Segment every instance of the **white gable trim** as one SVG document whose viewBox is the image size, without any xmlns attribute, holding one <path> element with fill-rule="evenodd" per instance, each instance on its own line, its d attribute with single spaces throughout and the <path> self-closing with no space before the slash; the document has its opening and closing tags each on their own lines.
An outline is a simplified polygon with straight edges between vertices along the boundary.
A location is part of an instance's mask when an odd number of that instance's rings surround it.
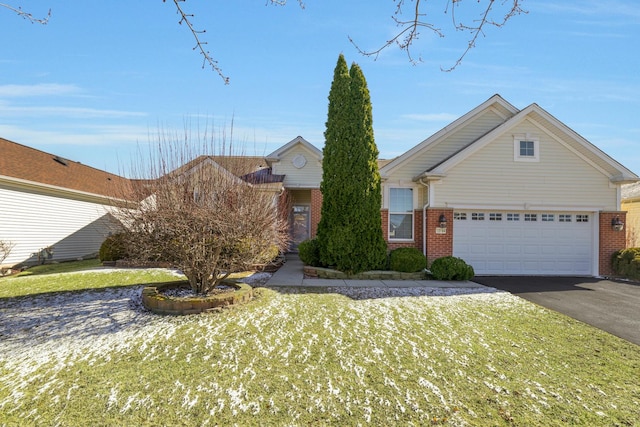
<svg viewBox="0 0 640 427">
<path fill-rule="evenodd" d="M 266 161 L 270 163 L 280 161 L 283 156 L 297 145 L 301 145 L 315 157 L 318 161 L 322 161 L 323 155 L 321 150 L 320 150 L 300 136 L 298 136 L 283 146 L 279 148 L 275 151 L 265 157 Z"/>
<path fill-rule="evenodd" d="M 445 174 L 452 168 L 493 141 L 524 121 L 529 120 L 539 127 L 546 130 L 547 134 L 558 140 L 547 128 L 528 116 L 534 112 L 541 115 L 544 119 L 548 121 L 574 140 L 583 148 L 594 154 L 618 171 L 618 175 L 612 175 L 588 160 L 584 155 L 580 155 L 580 158 L 586 161 L 603 173 L 614 182 L 634 182 L 639 180 L 638 176 L 624 167 L 616 161 L 593 145 L 536 104 L 535 103 L 530 105 L 502 124 L 469 146 L 447 160 L 428 173 L 431 174 L 436 173 Z M 563 146 L 568 147 L 564 142 Z"/>
<path fill-rule="evenodd" d="M 390 162 L 380 169 L 381 177 L 384 179 L 398 168 L 402 167 L 403 164 L 419 153 L 435 145 L 445 137 L 451 133 L 465 126 L 473 119 L 480 114 L 486 111 L 491 111 L 506 120 L 510 118 L 494 107 L 498 104 L 515 115 L 519 110 L 502 98 L 500 95 L 496 94 L 483 103 L 473 109 L 450 124 L 446 126 L 431 136 Z"/>
<path fill-rule="evenodd" d="M 4 184 L 9 188 L 16 191 L 32 191 L 53 197 L 70 198 L 97 204 L 110 204 L 113 202 L 125 202 L 125 200 L 98 194 L 86 192 L 58 186 L 36 182 L 8 176 L 0 175 L 0 185 Z"/>
</svg>

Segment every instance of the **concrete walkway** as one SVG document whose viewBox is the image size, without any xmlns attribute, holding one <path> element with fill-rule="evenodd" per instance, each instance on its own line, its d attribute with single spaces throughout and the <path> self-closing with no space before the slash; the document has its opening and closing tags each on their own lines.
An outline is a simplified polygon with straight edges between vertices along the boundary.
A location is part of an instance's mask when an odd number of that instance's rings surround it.
<svg viewBox="0 0 640 427">
<path fill-rule="evenodd" d="M 303 264 L 296 253 L 288 253 L 284 265 L 266 282 L 265 286 L 270 287 L 371 287 L 394 288 L 428 287 L 431 288 L 481 288 L 485 286 L 469 281 L 447 281 L 425 280 L 364 280 L 322 279 L 304 279 Z"/>
</svg>

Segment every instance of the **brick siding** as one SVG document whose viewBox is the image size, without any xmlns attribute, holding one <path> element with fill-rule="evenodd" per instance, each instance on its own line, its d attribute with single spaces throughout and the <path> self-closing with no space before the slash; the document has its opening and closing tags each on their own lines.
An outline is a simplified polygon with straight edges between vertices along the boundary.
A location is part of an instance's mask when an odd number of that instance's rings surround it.
<svg viewBox="0 0 640 427">
<path fill-rule="evenodd" d="M 614 252 L 626 248 L 626 234 L 624 230 L 620 231 L 613 230 L 611 225 L 612 221 L 615 217 L 619 217 L 621 221 L 625 223 L 626 229 L 626 211 L 620 211 L 616 212 L 600 212 L 599 217 L 599 275 L 613 275 L 611 258 Z"/>
<path fill-rule="evenodd" d="M 434 209 L 427 209 L 427 228 L 426 232 L 427 238 L 427 259 L 429 264 L 435 259 L 446 256 L 451 256 L 453 253 L 453 235 L 454 231 L 453 226 L 453 209 L 432 208 Z M 439 219 L 441 214 L 444 214 L 447 221 L 446 234 L 436 234 L 436 228 L 440 228 Z"/>
</svg>

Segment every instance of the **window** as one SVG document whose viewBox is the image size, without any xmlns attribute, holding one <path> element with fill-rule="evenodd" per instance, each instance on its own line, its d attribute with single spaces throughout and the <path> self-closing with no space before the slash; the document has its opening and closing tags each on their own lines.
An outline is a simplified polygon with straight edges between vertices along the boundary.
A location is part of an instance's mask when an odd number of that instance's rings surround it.
<svg viewBox="0 0 640 427">
<path fill-rule="evenodd" d="M 467 218 L 467 214 L 463 212 L 454 212 L 454 220 L 466 220 Z"/>
<path fill-rule="evenodd" d="M 559 222 L 571 222 L 572 220 L 572 215 L 568 214 L 560 214 L 559 217 Z"/>
<path fill-rule="evenodd" d="M 389 239 L 398 240 L 409 240 L 413 239 L 413 189 L 409 188 L 389 188 Z"/>
<path fill-rule="evenodd" d="M 529 134 L 514 137 L 514 160 L 517 161 L 531 162 L 535 162 L 539 161 L 539 143 L 537 139 L 531 138 Z"/>
<path fill-rule="evenodd" d="M 520 152 L 519 156 L 522 157 L 533 157 L 535 156 L 534 143 L 533 141 L 521 141 L 519 142 L 520 148 Z"/>
<path fill-rule="evenodd" d="M 520 214 L 516 213 L 507 213 L 507 221 L 519 221 L 520 219 Z"/>
<path fill-rule="evenodd" d="M 589 215 L 581 214 L 577 214 L 576 217 L 576 222 L 589 222 Z"/>
<path fill-rule="evenodd" d="M 529 222 L 533 222 L 537 221 L 537 214 L 524 214 L 524 221 Z"/>
<path fill-rule="evenodd" d="M 502 213 L 490 213 L 489 216 L 489 220 L 492 221 L 501 221 L 502 219 Z"/>
<path fill-rule="evenodd" d="M 485 213 L 475 213 L 475 212 L 471 214 L 471 219 L 473 220 L 482 221 L 485 219 L 484 214 Z"/>
<path fill-rule="evenodd" d="M 544 222 L 553 222 L 555 219 L 555 215 L 553 214 L 542 214 L 541 216 L 541 220 Z"/>
</svg>

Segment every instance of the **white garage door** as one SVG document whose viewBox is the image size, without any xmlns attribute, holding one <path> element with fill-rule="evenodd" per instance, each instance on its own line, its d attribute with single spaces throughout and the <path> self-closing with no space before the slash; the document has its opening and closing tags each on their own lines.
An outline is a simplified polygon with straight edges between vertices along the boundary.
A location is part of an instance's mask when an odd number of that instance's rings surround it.
<svg viewBox="0 0 640 427">
<path fill-rule="evenodd" d="M 454 224 L 453 253 L 474 267 L 476 274 L 520 275 L 593 275 L 593 245 L 594 225 L 593 214 L 586 212 L 552 212 L 464 211 L 454 211 Z"/>
</svg>

